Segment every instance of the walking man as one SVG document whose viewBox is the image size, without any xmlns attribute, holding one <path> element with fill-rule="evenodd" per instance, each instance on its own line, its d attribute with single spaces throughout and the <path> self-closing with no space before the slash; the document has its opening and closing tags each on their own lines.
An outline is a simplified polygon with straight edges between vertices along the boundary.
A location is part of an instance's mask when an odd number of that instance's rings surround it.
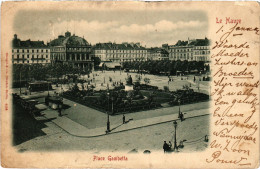
<svg viewBox="0 0 260 169">
<path fill-rule="evenodd" d="M 163 145 L 164 153 L 168 152 L 169 150 L 169 146 L 166 142 L 165 140 Z"/>
<path fill-rule="evenodd" d="M 125 124 L 125 115 L 123 113 L 123 124 Z"/>
<path fill-rule="evenodd" d="M 180 116 L 181 121 L 183 121 L 184 120 L 184 116 L 182 112 L 181 111 Z"/>
</svg>

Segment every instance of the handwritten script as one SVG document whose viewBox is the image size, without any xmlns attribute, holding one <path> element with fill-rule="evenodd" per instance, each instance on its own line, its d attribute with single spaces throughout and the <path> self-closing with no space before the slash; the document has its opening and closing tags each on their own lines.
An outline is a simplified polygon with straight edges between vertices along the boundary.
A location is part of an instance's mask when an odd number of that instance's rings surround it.
<svg viewBox="0 0 260 169">
<path fill-rule="evenodd" d="M 212 155 L 205 159 L 207 163 L 228 165 L 233 166 L 239 166 L 250 167 L 253 162 L 253 149 L 251 148 L 258 146 L 258 119 L 256 118 L 259 108 L 259 88 L 258 59 L 253 59 L 258 57 L 260 57 L 252 53 L 254 43 L 247 37 L 256 38 L 260 33 L 258 27 L 242 25 L 241 20 L 234 21 L 231 25 L 226 23 L 222 25 L 219 18 L 217 19 L 216 40 L 212 42 L 211 59 L 214 70 L 212 73 L 213 80 L 211 92 L 212 100 L 214 104 L 214 108 L 212 121 L 215 126 L 211 133 L 212 133 L 212 138 L 209 147 L 212 151 Z"/>
</svg>

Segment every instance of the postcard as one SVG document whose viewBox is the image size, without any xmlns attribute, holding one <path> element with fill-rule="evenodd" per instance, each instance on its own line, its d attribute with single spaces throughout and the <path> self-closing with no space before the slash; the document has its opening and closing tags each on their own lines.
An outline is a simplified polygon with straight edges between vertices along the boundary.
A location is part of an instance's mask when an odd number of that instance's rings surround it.
<svg viewBox="0 0 260 169">
<path fill-rule="evenodd" d="M 136 2 L 114 1 L 21 1 L 17 2 L 3 2 L 1 8 L 1 166 L 8 168 L 259 168 L 259 26 L 259 3 L 255 2 Z"/>
</svg>

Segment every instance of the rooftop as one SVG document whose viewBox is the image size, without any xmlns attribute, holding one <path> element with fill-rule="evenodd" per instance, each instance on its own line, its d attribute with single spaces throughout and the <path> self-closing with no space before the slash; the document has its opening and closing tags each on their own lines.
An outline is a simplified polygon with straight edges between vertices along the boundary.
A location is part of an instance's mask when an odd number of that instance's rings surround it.
<svg viewBox="0 0 260 169">
<path fill-rule="evenodd" d="M 12 47 L 15 48 L 45 48 L 48 46 L 44 44 L 44 41 L 32 41 L 29 39 L 25 41 L 20 41 L 22 40 L 18 39 L 16 34 L 15 33 L 14 38 L 12 42 Z"/>
<path fill-rule="evenodd" d="M 141 43 L 127 43 L 125 42 L 121 44 L 111 43 L 113 42 L 109 42 L 107 43 L 97 43 L 94 47 L 94 49 L 98 49 L 111 50 L 134 50 L 132 49 L 138 50 L 142 50 L 147 49 L 143 47 L 139 44 Z"/>
<path fill-rule="evenodd" d="M 185 46 L 187 47 L 192 46 L 190 47 L 195 46 L 209 46 L 210 44 L 210 40 L 206 38 L 204 39 L 196 39 L 192 40 L 184 41 L 179 40 L 175 45 L 172 45 L 172 47 L 176 47 Z"/>
<path fill-rule="evenodd" d="M 65 36 L 61 35 L 58 36 L 58 38 L 51 41 L 50 42 L 48 45 L 51 46 L 64 46 L 68 45 L 73 46 L 89 46 L 90 44 L 83 38 L 75 35 L 71 35 L 71 33 L 66 31 Z"/>
</svg>

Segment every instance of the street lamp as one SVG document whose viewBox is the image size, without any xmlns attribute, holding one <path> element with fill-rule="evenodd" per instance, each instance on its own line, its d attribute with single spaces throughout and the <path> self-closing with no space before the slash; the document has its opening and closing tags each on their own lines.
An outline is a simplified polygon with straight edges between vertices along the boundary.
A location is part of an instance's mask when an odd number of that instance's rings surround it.
<svg viewBox="0 0 260 169">
<path fill-rule="evenodd" d="M 180 118 L 181 111 L 180 110 L 180 101 L 181 103 L 180 99 L 178 99 L 179 107 L 179 111 L 178 118 Z"/>
<path fill-rule="evenodd" d="M 177 144 L 176 136 L 177 122 L 175 121 L 173 122 L 175 130 L 174 144 L 174 152 L 175 150 L 176 148 L 178 151 Z"/>
<path fill-rule="evenodd" d="M 109 97 L 110 93 L 107 93 L 108 97 L 108 105 L 107 118 L 107 130 L 106 131 L 107 133 L 110 132 L 110 124 L 108 110 L 109 112 Z"/>
</svg>

